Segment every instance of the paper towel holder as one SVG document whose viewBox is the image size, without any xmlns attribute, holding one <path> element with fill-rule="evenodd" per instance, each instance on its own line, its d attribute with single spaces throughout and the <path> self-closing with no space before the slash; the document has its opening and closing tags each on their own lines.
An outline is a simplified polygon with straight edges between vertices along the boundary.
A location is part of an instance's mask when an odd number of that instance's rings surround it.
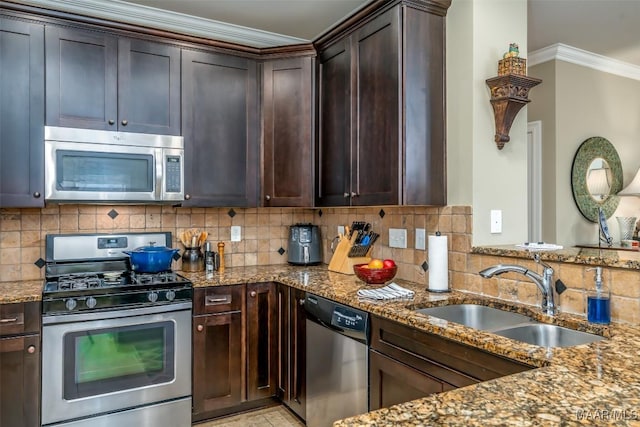
<svg viewBox="0 0 640 427">
<path fill-rule="evenodd" d="M 447 236 L 444 236 L 445 241 L 445 250 L 447 254 L 444 261 L 445 265 L 445 276 L 446 288 L 441 287 L 435 288 L 436 285 L 432 286 L 432 279 L 433 269 L 431 268 L 433 265 L 433 261 L 431 258 L 431 253 L 429 255 L 429 262 L 425 261 L 422 265 L 423 270 L 426 272 L 429 270 L 429 284 L 426 289 L 428 292 L 439 293 L 446 293 L 451 292 L 451 289 L 448 278 L 448 259 Z M 442 235 L 440 231 L 436 231 L 432 237 L 441 237 Z M 430 253 L 432 248 L 430 245 L 429 251 Z"/>
</svg>

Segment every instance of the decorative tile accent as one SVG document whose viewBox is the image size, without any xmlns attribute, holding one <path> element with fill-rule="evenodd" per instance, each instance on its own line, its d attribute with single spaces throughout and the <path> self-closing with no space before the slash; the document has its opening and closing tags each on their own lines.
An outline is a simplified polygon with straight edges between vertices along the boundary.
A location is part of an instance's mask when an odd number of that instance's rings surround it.
<svg viewBox="0 0 640 427">
<path fill-rule="evenodd" d="M 172 257 L 175 261 L 179 260 L 181 257 L 181 256 L 177 251 Z"/>
<path fill-rule="evenodd" d="M 33 263 L 40 269 L 44 267 L 46 263 L 42 258 L 39 258 L 38 260 Z"/>
<path fill-rule="evenodd" d="M 428 270 L 428 266 L 429 267 L 427 262 L 425 261 L 421 264 L 421 268 L 426 272 Z"/>
<path fill-rule="evenodd" d="M 318 214 L 321 218 L 323 214 L 323 213 L 324 212 L 320 209 L 318 212 Z"/>
<path fill-rule="evenodd" d="M 379 214 L 380 218 L 384 218 L 385 214 L 386 214 L 384 210 L 382 208 L 379 212 Z"/>
<path fill-rule="evenodd" d="M 236 214 L 235 210 L 232 208 L 227 212 L 230 217 L 233 218 Z"/>
<path fill-rule="evenodd" d="M 111 209 L 113 210 L 109 211 L 107 215 L 112 219 L 114 219 L 119 215 L 117 211 L 115 209 Z"/>
<path fill-rule="evenodd" d="M 283 255 L 285 253 L 285 249 L 281 247 L 280 247 L 277 252 L 281 255 Z"/>
</svg>

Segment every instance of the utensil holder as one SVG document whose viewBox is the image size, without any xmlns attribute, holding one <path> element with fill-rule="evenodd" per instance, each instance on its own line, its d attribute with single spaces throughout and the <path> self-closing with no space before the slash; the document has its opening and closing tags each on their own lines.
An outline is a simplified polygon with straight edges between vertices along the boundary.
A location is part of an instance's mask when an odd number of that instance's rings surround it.
<svg viewBox="0 0 640 427">
<path fill-rule="evenodd" d="M 633 236 L 637 219 L 636 217 L 616 217 L 619 226 L 620 236 L 620 241 L 627 240 L 632 240 Z"/>
<path fill-rule="evenodd" d="M 182 271 L 189 272 L 198 272 L 204 270 L 204 258 L 200 247 L 187 247 L 182 255 Z"/>
</svg>

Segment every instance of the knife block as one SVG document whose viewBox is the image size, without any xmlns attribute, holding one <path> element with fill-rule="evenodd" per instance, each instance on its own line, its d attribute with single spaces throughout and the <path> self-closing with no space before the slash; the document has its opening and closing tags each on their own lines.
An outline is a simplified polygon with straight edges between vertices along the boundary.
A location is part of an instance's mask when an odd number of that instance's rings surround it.
<svg viewBox="0 0 640 427">
<path fill-rule="evenodd" d="M 371 260 L 370 254 L 372 248 L 370 248 L 365 257 L 349 257 L 348 255 L 357 238 L 357 234 L 355 233 L 350 241 L 346 236 L 340 236 L 340 240 L 334 252 L 327 270 L 350 275 L 354 275 L 353 265 L 367 263 Z"/>
</svg>

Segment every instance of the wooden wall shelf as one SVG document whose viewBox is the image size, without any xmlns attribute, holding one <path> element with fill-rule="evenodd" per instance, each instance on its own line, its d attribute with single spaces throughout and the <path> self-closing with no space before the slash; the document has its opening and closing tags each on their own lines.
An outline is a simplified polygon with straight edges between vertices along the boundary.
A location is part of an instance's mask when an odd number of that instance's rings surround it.
<svg viewBox="0 0 640 427">
<path fill-rule="evenodd" d="M 523 106 L 530 102 L 528 95 L 530 89 L 542 82 L 542 80 L 524 75 L 514 74 L 508 74 L 487 79 L 486 82 L 491 91 L 491 97 L 490 101 L 494 111 L 495 121 L 495 141 L 499 149 L 503 148 L 506 142 L 510 141 L 509 132 L 512 124 L 517 114 Z"/>
</svg>

